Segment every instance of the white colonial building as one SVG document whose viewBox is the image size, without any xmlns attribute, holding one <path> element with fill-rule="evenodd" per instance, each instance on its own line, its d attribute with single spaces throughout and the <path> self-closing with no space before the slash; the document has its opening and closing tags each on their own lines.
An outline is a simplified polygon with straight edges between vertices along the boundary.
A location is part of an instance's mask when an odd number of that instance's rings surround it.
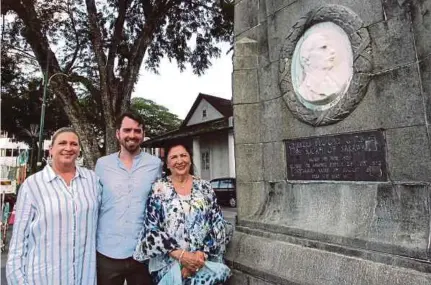
<svg viewBox="0 0 431 285">
<path fill-rule="evenodd" d="M 143 146 L 147 148 L 162 148 L 174 142 L 180 142 L 186 145 L 192 152 L 195 175 L 196 175 L 208 180 L 225 177 L 235 177 L 234 141 L 233 128 L 233 112 L 231 100 L 221 98 L 200 93 L 194 103 L 180 127 L 176 130 L 167 133 L 144 142 Z M 164 155 L 163 151 L 160 151 L 160 156 Z"/>
</svg>

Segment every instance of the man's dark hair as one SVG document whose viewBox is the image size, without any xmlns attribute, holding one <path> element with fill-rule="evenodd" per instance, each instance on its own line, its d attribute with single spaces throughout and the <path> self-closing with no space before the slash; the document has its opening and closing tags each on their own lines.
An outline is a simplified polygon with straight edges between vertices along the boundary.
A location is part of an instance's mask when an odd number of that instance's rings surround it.
<svg viewBox="0 0 431 285">
<path fill-rule="evenodd" d="M 142 126 L 143 131 L 145 126 L 144 121 L 141 115 L 135 111 L 130 110 L 123 113 L 117 118 L 116 125 L 116 129 L 118 130 L 121 128 L 122 122 L 125 117 L 127 117 L 137 122 L 138 122 L 139 125 L 143 125 Z"/>
</svg>

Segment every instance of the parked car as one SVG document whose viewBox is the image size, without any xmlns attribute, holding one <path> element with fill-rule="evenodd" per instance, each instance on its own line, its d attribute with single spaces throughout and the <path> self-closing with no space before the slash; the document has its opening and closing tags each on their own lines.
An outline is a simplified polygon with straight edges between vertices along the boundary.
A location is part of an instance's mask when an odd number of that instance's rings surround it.
<svg viewBox="0 0 431 285">
<path fill-rule="evenodd" d="M 211 180 L 211 185 L 215 192 L 217 199 L 221 205 L 222 204 L 228 205 L 231 207 L 236 207 L 237 203 L 236 196 L 236 182 L 235 178 L 219 178 Z"/>
</svg>

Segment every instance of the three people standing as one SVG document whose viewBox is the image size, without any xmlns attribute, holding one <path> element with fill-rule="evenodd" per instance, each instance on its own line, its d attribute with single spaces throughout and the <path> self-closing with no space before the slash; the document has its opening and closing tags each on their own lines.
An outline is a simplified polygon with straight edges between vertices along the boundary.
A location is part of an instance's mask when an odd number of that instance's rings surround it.
<svg viewBox="0 0 431 285">
<path fill-rule="evenodd" d="M 157 158 L 141 151 L 140 147 L 144 137 L 144 123 L 140 115 L 132 112 L 126 112 L 120 116 L 116 128 L 116 135 L 121 151 L 100 158 L 96 164 L 95 172 L 75 165 L 80 150 L 79 137 L 72 128 L 62 128 L 54 134 L 50 150 L 52 165 L 48 165 L 41 171 L 31 176 L 23 183 L 18 196 L 16 217 L 7 265 L 8 284 L 97 284 L 110 285 L 140 285 L 153 284 L 152 279 L 160 284 L 184 284 L 191 281 L 203 284 L 219 284 L 229 278 L 230 270 L 223 263 L 223 254 L 230 235 L 210 184 L 192 175 L 191 170 L 191 153 L 182 145 L 176 145 L 168 149 L 166 162 L 170 176 L 154 183 L 162 175 L 162 162 Z M 148 261 L 153 275 L 149 274 Z"/>
</svg>

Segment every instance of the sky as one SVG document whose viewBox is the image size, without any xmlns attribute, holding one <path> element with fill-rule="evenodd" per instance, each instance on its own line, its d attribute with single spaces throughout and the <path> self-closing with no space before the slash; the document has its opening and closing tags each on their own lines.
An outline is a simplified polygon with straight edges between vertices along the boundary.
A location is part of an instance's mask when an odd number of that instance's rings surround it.
<svg viewBox="0 0 431 285">
<path fill-rule="evenodd" d="M 212 66 L 201 76 L 194 75 L 190 67 L 181 73 L 178 68 L 175 61 L 171 62 L 166 59 L 162 59 L 159 70 L 159 74 L 155 74 L 142 67 L 140 77 L 136 85 L 132 97 L 143 97 L 151 100 L 167 108 L 181 119 L 185 118 L 199 93 L 203 93 L 227 99 L 231 99 L 232 95 L 231 81 L 232 71 L 232 53 L 226 54 L 228 46 L 223 44 L 223 50 L 219 58 L 212 59 Z"/>
</svg>

